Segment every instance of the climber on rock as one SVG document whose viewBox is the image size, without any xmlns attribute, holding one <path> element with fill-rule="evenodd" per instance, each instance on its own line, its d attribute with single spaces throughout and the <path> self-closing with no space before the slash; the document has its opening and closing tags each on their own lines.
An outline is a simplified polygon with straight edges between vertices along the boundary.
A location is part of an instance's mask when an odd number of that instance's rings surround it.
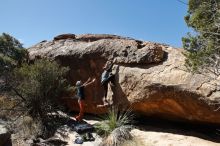
<svg viewBox="0 0 220 146">
<path fill-rule="evenodd" d="M 85 102 L 84 104 L 85 98 L 85 93 L 84 91 L 85 87 L 86 87 L 95 82 L 96 81 L 95 77 L 91 82 L 91 78 L 87 78 L 89 79 L 84 83 L 80 82 L 82 81 L 77 81 L 76 83 L 77 95 L 76 95 L 78 99 L 78 102 L 80 109 L 79 115 L 74 118 L 78 121 L 81 121 L 83 118 L 84 112 L 84 108 L 85 104 L 84 106 Z"/>
<path fill-rule="evenodd" d="M 109 83 L 112 87 L 113 86 L 115 85 L 114 80 L 115 76 L 112 72 L 112 68 L 114 64 L 113 63 L 112 61 L 107 61 L 103 68 L 104 70 L 101 76 L 101 84 L 104 89 L 103 105 L 98 105 L 98 107 L 105 106 L 109 105 L 109 102 L 107 101 L 108 85 Z"/>
</svg>

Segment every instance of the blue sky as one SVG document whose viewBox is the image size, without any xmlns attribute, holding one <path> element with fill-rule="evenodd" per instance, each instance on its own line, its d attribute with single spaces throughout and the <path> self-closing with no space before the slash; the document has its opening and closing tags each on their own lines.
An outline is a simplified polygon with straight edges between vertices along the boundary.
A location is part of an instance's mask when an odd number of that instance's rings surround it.
<svg viewBox="0 0 220 146">
<path fill-rule="evenodd" d="M 26 48 L 43 40 L 52 40 L 54 36 L 64 33 L 84 34 L 84 33 L 107 34 L 115 34 L 134 38 L 144 40 L 169 44 L 173 46 L 180 47 L 182 46 L 181 38 L 186 35 L 186 33 L 190 31 L 184 21 L 184 17 L 187 11 L 187 6 L 175 0 L 0 0 L 0 16 L 1 20 L 0 25 L 0 33 L 5 32 L 10 34 L 21 41 Z M 183 0 L 182 1 L 187 2 L 187 0 Z"/>
</svg>

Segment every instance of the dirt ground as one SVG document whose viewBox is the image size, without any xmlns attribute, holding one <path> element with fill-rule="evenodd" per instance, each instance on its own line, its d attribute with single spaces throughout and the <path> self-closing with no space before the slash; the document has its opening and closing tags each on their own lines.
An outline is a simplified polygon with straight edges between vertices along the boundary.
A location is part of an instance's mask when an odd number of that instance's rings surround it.
<svg viewBox="0 0 220 146">
<path fill-rule="evenodd" d="M 145 146 L 220 146 L 220 135 L 218 135 L 218 131 L 213 128 L 206 127 L 202 129 L 201 128 L 200 126 L 187 125 L 170 122 L 162 122 L 162 123 L 158 121 L 145 121 L 145 124 L 141 123 L 140 125 L 136 121 L 134 128 L 131 132 L 136 142 L 129 142 L 123 145 L 124 146 L 140 146 L 138 145 Z M 85 142 L 81 145 L 83 146 L 97 146 L 101 143 L 102 139 L 102 138 L 93 133 L 93 134 L 96 139 L 94 142 Z M 74 141 L 77 134 L 76 132 L 70 132 L 67 139 L 68 143 L 69 146 L 73 146 L 74 145 L 79 146 L 79 144 L 74 144 Z M 93 124 L 99 122 L 97 119 L 94 119 L 90 116 L 89 116 L 85 118 L 85 121 L 91 124 Z"/>
</svg>

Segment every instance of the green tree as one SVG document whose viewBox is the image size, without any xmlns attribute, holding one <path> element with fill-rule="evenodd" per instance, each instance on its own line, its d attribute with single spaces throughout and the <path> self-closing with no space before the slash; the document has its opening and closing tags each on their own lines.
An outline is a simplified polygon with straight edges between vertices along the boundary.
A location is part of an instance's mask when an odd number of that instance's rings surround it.
<svg viewBox="0 0 220 146">
<path fill-rule="evenodd" d="M 220 51 L 220 28 L 219 30 L 220 24 L 220 0 L 189 0 L 188 7 L 188 13 L 186 17 L 185 15 L 185 20 L 188 26 L 192 28 L 195 32 L 195 34 L 194 35 L 188 34 L 188 36 L 182 39 L 183 43 L 183 47 L 188 51 L 185 54 L 187 59 L 186 60 L 186 67 L 192 71 L 204 71 L 204 69 L 209 70 L 213 73 L 217 74 L 216 69 L 217 69 L 219 65 Z"/>
<path fill-rule="evenodd" d="M 188 51 L 185 52 L 186 60 L 185 65 L 190 71 L 199 73 L 209 78 L 209 80 L 217 80 L 220 75 L 220 0 L 189 0 L 188 9 L 188 14 L 185 18 L 187 25 L 193 29 L 195 33 L 194 35 L 188 34 L 188 36 L 182 39 L 183 43 L 183 47 Z M 217 99 L 207 103 L 210 105 L 217 106 L 216 111 L 220 109 L 220 100 Z M 220 82 L 209 82 L 210 86 L 217 89 L 220 84 Z"/>
<path fill-rule="evenodd" d="M 27 50 L 23 48 L 22 44 L 16 39 L 8 34 L 4 33 L 1 35 L 0 36 L 0 75 L 1 75 L 7 71 L 12 70 L 15 66 L 20 65 L 21 65 L 21 63 L 27 60 L 27 56 L 28 56 Z"/>
</svg>

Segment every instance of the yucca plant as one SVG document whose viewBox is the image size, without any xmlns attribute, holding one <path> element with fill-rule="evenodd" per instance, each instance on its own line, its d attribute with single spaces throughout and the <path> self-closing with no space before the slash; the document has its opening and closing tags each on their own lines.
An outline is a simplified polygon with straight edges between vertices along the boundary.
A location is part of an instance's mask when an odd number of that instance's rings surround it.
<svg viewBox="0 0 220 146">
<path fill-rule="evenodd" d="M 133 114 L 131 114 L 131 109 L 125 110 L 120 112 L 118 109 L 119 108 L 112 107 L 107 114 L 100 123 L 96 124 L 95 127 L 97 131 L 98 134 L 104 137 L 104 140 L 101 145 L 110 146 L 118 146 L 124 142 L 132 139 L 132 135 L 130 133 L 132 126 Z"/>
</svg>

